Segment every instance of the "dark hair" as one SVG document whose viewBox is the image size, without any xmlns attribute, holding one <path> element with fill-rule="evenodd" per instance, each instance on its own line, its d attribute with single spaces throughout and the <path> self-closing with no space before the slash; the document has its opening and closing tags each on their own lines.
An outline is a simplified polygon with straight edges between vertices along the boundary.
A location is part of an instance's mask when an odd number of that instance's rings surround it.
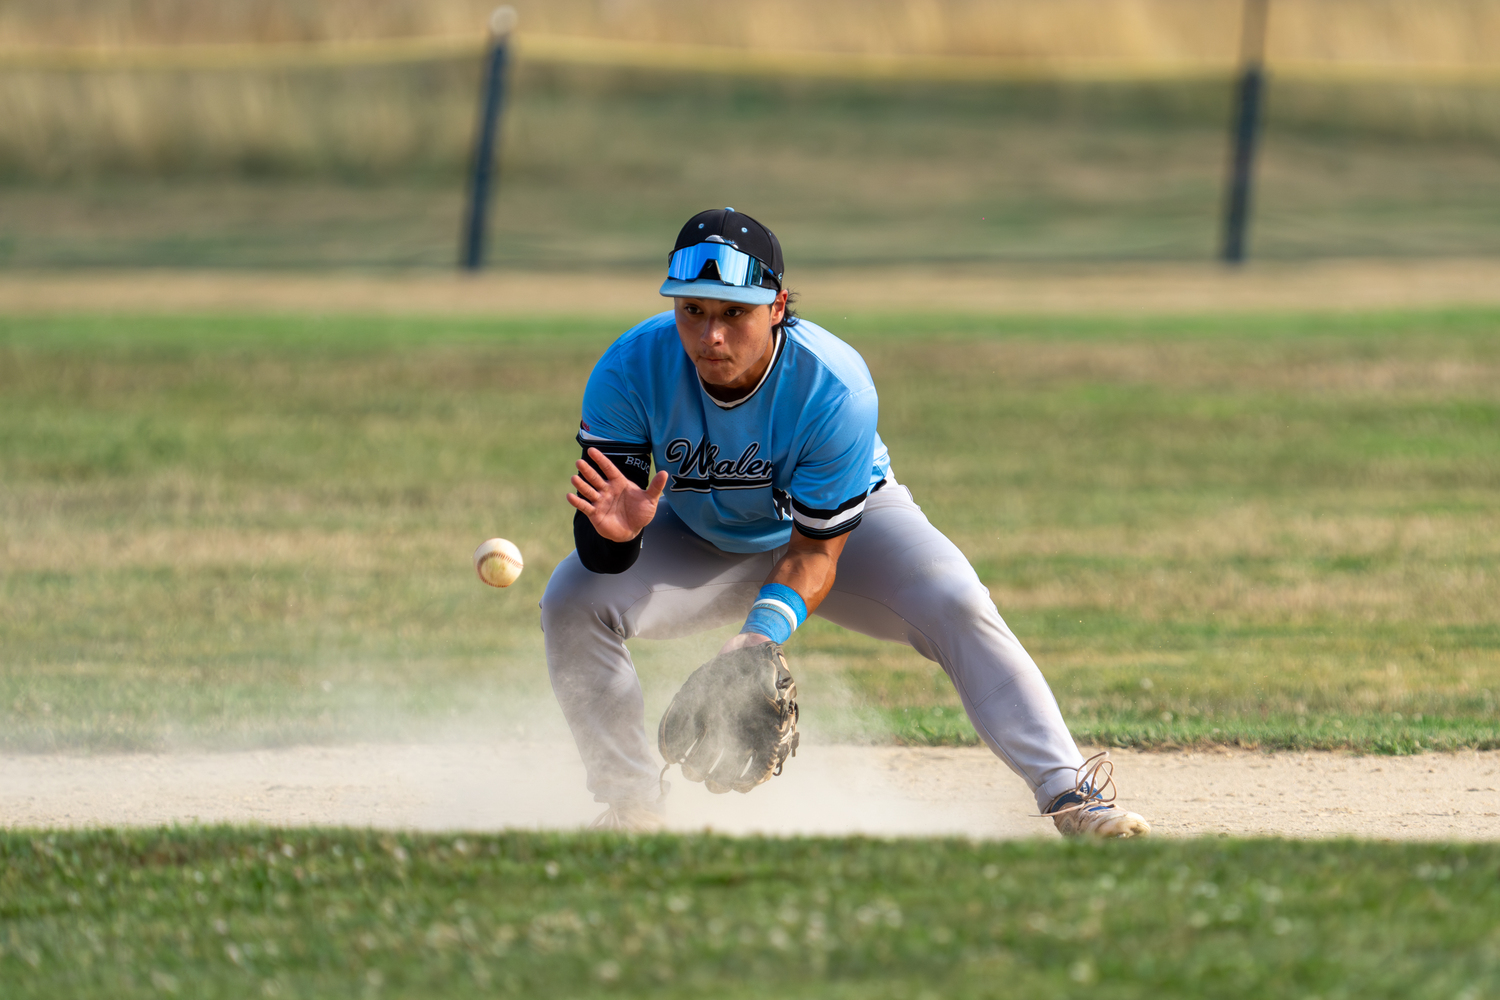
<svg viewBox="0 0 1500 1000">
<path fill-rule="evenodd" d="M 788 295 L 782 320 L 773 326 L 773 330 L 778 333 L 783 332 L 785 328 L 797 325 L 799 319 L 793 307 L 798 298 L 797 292 L 787 288 Z"/>
</svg>

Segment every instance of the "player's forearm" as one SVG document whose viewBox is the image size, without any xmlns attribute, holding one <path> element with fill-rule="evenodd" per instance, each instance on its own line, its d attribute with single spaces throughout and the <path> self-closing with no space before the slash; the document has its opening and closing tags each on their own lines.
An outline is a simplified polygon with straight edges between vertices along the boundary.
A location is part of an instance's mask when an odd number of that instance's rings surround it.
<svg viewBox="0 0 1500 1000">
<path fill-rule="evenodd" d="M 844 534 L 831 539 L 813 539 L 794 529 L 788 550 L 776 564 L 763 585 L 740 633 L 728 640 L 721 653 L 767 640 L 784 644 L 830 592 L 835 580 L 837 564 L 848 535 Z"/>
<path fill-rule="evenodd" d="M 634 565 L 641 551 L 641 540 L 638 532 L 632 539 L 622 540 L 610 538 L 600 533 L 591 521 L 582 511 L 577 511 L 573 523 L 575 547 L 582 565 L 591 572 L 612 575 L 625 572 Z"/>
<path fill-rule="evenodd" d="M 663 470 L 653 479 L 648 476 L 648 457 L 627 453 L 612 457 L 591 446 L 576 463 L 577 473 L 571 479 L 577 493 L 566 498 L 576 511 L 574 522 L 575 547 L 585 568 L 597 573 L 618 574 L 632 567 L 641 549 L 641 532 L 654 515 L 658 500 L 669 476 Z"/>
<path fill-rule="evenodd" d="M 777 583 L 790 587 L 802 597 L 809 615 L 813 612 L 831 590 L 836 578 L 837 554 L 822 550 L 793 550 L 789 551 L 779 560 L 766 580 L 766 584 Z"/>
<path fill-rule="evenodd" d="M 788 550 L 776 564 L 761 590 L 740 635 L 763 636 L 784 644 L 790 636 L 822 602 L 834 585 L 838 561 L 847 539 L 847 533 L 831 539 L 813 539 L 794 529 Z"/>
</svg>

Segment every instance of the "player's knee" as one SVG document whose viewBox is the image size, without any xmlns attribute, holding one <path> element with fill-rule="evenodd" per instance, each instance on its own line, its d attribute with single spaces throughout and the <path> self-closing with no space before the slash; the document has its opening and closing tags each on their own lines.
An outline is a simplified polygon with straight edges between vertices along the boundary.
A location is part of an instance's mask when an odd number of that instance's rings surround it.
<svg viewBox="0 0 1500 1000">
<path fill-rule="evenodd" d="M 934 573 L 903 587 L 892 609 L 912 626 L 907 640 L 919 654 L 930 660 L 946 664 L 949 644 L 960 637 L 1004 625 L 988 592 L 970 568 L 967 573 Z"/>
<path fill-rule="evenodd" d="M 1004 628 L 1004 624 L 988 591 L 970 571 L 970 580 L 956 579 L 952 576 L 929 579 L 920 589 L 908 592 L 898 611 L 914 628 L 908 639 L 915 650 L 924 657 L 949 667 L 952 643 L 964 636 L 985 633 L 996 627 Z"/>
<path fill-rule="evenodd" d="M 924 596 L 930 618 L 935 624 L 944 629 L 982 621 L 998 613 L 989 592 L 966 565 L 968 572 L 945 574 L 930 580 Z"/>
<path fill-rule="evenodd" d="M 552 574 L 540 602 L 543 631 L 552 631 L 554 625 L 574 624 L 590 616 L 596 616 L 595 608 L 599 597 L 596 576 L 584 569 L 578 561 L 575 553 L 560 562 Z"/>
</svg>

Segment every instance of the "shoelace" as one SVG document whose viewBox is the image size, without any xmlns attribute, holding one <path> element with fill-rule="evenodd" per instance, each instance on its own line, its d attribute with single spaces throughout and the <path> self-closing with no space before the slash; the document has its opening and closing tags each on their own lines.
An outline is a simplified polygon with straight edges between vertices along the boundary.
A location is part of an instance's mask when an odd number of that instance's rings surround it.
<svg viewBox="0 0 1500 1000">
<path fill-rule="evenodd" d="M 616 804 L 612 804 L 589 824 L 589 829 L 604 830 L 627 830 L 636 829 L 625 818 L 620 807 Z"/>
<path fill-rule="evenodd" d="M 615 805 L 611 804 L 606 810 L 590 823 L 590 829 L 611 830 L 620 828 L 621 824 Z"/>
<path fill-rule="evenodd" d="M 1056 796 L 1054 802 L 1071 795 L 1079 796 L 1081 801 L 1053 810 L 1036 814 L 1040 818 L 1048 818 L 1099 806 L 1110 806 L 1114 804 L 1117 794 L 1113 780 L 1113 762 L 1109 758 L 1109 752 L 1105 750 L 1089 758 L 1075 769 L 1077 777 L 1073 788 Z"/>
</svg>

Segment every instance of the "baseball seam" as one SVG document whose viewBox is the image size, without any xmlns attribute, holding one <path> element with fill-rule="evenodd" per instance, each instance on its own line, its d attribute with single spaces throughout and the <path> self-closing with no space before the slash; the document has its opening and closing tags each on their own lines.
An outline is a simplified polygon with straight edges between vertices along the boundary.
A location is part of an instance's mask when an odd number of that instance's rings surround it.
<svg viewBox="0 0 1500 1000">
<path fill-rule="evenodd" d="M 493 551 L 482 557 L 476 567 L 476 572 L 483 582 L 489 583 L 484 574 L 484 566 L 493 559 L 499 559 L 516 570 L 518 576 L 524 569 L 524 563 L 500 551 Z"/>
</svg>

